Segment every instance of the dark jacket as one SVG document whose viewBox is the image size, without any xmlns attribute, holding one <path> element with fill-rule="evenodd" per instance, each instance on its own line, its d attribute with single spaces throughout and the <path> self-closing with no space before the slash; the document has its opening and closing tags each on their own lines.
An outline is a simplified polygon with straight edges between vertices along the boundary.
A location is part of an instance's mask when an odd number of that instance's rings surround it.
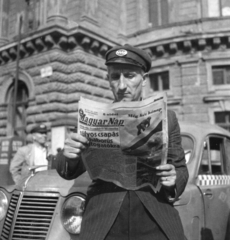
<svg viewBox="0 0 230 240">
<path fill-rule="evenodd" d="M 128 191 L 111 183 L 100 180 L 98 180 L 93 182 L 89 187 L 86 202 L 86 207 L 83 219 L 80 237 L 83 240 L 103 240 L 112 226 L 127 192 Z M 184 239 L 184 234 L 180 218 L 178 212 L 173 206 L 172 202 L 168 199 L 165 189 L 162 187 L 160 192 L 156 194 L 153 191 L 150 187 L 145 187 L 135 191 L 141 201 L 145 207 L 153 217 L 170 240 L 177 240 Z M 188 172 L 185 163 L 184 153 L 181 144 L 180 128 L 175 113 L 172 111 L 168 111 L 168 163 L 172 164 L 175 166 L 177 177 L 175 191 L 176 193 L 175 200 L 177 200 L 184 190 L 188 179 Z M 60 175 L 61 176 L 66 179 L 73 179 L 77 177 L 85 171 L 85 168 L 81 160 L 77 162 L 76 168 L 68 167 L 68 161 L 74 161 L 73 159 L 69 160 L 60 154 L 57 158 L 58 163 L 57 170 Z"/>
</svg>

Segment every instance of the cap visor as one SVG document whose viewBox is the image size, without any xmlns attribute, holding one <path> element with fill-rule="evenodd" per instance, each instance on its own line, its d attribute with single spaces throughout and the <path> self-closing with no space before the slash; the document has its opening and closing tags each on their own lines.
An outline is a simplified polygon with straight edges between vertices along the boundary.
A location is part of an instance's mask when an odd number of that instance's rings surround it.
<svg viewBox="0 0 230 240">
<path fill-rule="evenodd" d="M 123 64 L 130 65 L 142 68 L 142 66 L 138 64 L 133 62 L 133 61 L 126 58 L 116 58 L 112 59 L 108 61 L 105 63 L 106 65 L 117 64 Z"/>
</svg>

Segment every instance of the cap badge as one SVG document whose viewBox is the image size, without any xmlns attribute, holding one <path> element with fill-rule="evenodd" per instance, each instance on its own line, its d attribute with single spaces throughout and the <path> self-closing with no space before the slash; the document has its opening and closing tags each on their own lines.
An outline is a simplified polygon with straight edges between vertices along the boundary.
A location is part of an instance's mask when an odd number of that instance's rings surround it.
<svg viewBox="0 0 230 240">
<path fill-rule="evenodd" d="M 116 51 L 116 55 L 121 57 L 127 55 L 128 52 L 124 49 L 120 49 Z"/>
</svg>

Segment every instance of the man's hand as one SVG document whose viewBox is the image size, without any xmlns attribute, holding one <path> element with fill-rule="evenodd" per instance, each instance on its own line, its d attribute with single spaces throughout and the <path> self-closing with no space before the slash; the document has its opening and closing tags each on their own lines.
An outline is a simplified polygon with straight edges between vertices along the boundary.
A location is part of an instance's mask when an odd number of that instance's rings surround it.
<svg viewBox="0 0 230 240">
<path fill-rule="evenodd" d="M 170 188 L 175 186 L 176 182 L 176 171 L 174 165 L 170 164 L 164 164 L 166 165 L 161 165 L 157 167 L 156 168 L 157 172 L 157 176 L 161 177 L 160 178 L 161 184 L 166 187 Z"/>
<path fill-rule="evenodd" d="M 82 152 L 88 148 L 89 144 L 89 143 L 88 139 L 81 135 L 80 134 L 71 132 L 65 141 L 63 154 L 64 154 L 65 157 L 70 158 L 76 158 L 80 157 Z"/>
</svg>

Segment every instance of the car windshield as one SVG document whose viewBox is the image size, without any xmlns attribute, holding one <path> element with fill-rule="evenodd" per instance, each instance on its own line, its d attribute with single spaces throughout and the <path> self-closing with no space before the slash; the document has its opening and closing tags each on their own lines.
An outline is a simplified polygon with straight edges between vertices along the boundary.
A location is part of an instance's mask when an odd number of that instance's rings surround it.
<svg viewBox="0 0 230 240">
<path fill-rule="evenodd" d="M 182 146 L 184 150 L 185 154 L 186 164 L 189 162 L 191 156 L 194 149 L 194 143 L 192 138 L 186 135 L 182 135 L 181 138 L 182 136 Z"/>
</svg>

